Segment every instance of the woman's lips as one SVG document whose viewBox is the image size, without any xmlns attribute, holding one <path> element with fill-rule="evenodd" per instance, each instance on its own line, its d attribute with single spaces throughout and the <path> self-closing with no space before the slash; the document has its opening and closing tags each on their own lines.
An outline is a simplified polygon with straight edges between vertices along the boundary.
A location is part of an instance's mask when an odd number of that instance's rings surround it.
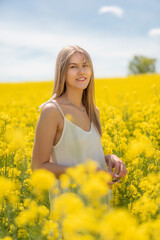
<svg viewBox="0 0 160 240">
<path fill-rule="evenodd" d="M 81 78 L 79 78 L 76 80 L 83 82 L 87 79 L 84 77 Z"/>
</svg>

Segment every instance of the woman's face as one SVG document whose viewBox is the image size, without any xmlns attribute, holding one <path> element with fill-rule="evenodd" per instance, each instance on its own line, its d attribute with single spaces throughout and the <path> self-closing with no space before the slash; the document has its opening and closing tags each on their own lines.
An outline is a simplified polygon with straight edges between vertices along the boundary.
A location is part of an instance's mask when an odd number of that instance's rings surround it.
<svg viewBox="0 0 160 240">
<path fill-rule="evenodd" d="M 66 77 L 66 87 L 69 87 L 67 86 L 83 89 L 87 88 L 88 85 L 90 81 L 91 75 L 92 74 L 91 71 L 89 64 L 85 58 L 84 55 L 78 52 L 75 52 L 71 57 L 69 61 L 69 64 Z"/>
</svg>

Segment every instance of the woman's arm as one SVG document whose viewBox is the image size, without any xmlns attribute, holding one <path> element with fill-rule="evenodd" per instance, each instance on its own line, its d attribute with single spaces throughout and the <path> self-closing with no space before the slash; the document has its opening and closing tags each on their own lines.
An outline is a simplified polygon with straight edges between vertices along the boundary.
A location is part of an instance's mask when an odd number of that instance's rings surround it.
<svg viewBox="0 0 160 240">
<path fill-rule="evenodd" d="M 58 180 L 60 176 L 60 175 L 66 172 L 66 170 L 70 167 L 68 166 L 64 166 L 54 163 L 50 162 L 46 162 L 42 164 L 39 168 L 43 168 L 47 170 L 52 172 L 56 177 Z"/>
<path fill-rule="evenodd" d="M 39 168 L 44 168 L 52 172 L 58 178 L 63 173 L 64 173 L 69 166 L 64 166 L 54 163 L 54 158 L 52 163 L 51 161 L 50 163 L 50 157 L 52 153 L 53 144 L 56 134 L 60 115 L 59 111 L 54 104 L 50 103 L 47 103 L 43 108 L 41 112 L 41 114 L 38 120 L 35 133 L 35 137 L 34 142 L 32 155 L 31 164 L 32 171 L 33 171 Z"/>
</svg>

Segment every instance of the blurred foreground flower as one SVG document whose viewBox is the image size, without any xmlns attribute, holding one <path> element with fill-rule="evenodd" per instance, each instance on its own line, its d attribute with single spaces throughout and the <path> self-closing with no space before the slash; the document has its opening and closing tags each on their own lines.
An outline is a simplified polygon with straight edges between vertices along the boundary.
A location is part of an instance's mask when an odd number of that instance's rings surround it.
<svg viewBox="0 0 160 240">
<path fill-rule="evenodd" d="M 4 177 L 0 176 L 0 184 L 1 188 L 0 193 L 0 203 L 2 203 L 4 199 L 6 199 L 10 202 L 9 203 L 13 205 L 18 202 L 19 198 L 18 197 L 16 194 L 16 186 L 14 182 Z"/>
<path fill-rule="evenodd" d="M 57 181 L 56 183 L 56 178 L 53 173 L 44 169 L 38 169 L 34 171 L 31 177 L 31 184 L 33 187 L 33 193 L 39 198 L 43 198 L 44 193 L 47 192 L 48 195 L 48 191 L 56 191 L 56 187 Z"/>
</svg>

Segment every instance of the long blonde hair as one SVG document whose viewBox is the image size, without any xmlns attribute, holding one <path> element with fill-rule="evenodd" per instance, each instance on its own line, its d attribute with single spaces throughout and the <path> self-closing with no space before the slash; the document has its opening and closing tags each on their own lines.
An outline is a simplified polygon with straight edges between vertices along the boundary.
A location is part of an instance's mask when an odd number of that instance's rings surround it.
<svg viewBox="0 0 160 240">
<path fill-rule="evenodd" d="M 91 122 L 93 121 L 93 122 L 97 129 L 100 135 L 101 136 L 102 136 L 102 132 L 100 123 L 98 117 L 96 113 L 95 97 L 95 93 L 94 74 L 92 61 L 89 55 L 84 49 L 80 47 L 75 45 L 76 46 L 67 46 L 62 49 L 59 53 L 57 57 L 56 63 L 55 76 L 54 83 L 53 94 L 56 94 L 56 98 L 60 96 L 64 93 L 66 89 L 66 85 L 65 80 L 66 82 L 66 76 L 69 64 L 69 61 L 72 55 L 77 52 L 82 53 L 85 58 L 88 62 L 91 70 L 91 78 L 89 83 L 86 89 L 83 90 L 82 98 L 82 102 L 86 109 L 88 115 Z"/>
</svg>

